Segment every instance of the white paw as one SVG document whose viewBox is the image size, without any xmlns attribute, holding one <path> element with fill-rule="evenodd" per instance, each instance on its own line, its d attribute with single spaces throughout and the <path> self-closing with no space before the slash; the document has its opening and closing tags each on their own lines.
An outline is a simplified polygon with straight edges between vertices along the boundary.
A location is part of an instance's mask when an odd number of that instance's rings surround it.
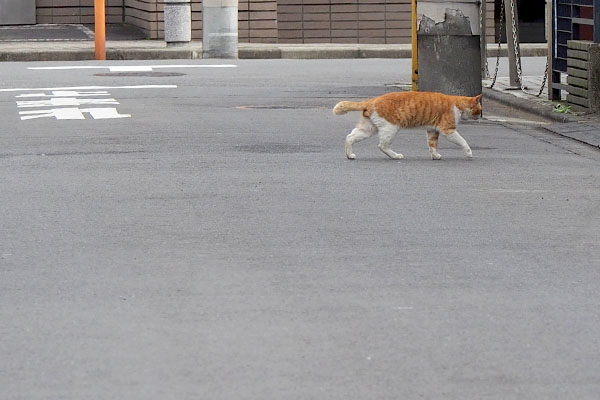
<svg viewBox="0 0 600 400">
<path fill-rule="evenodd" d="M 465 149 L 465 154 L 467 158 L 472 158 L 473 156 L 472 150 L 470 148 L 466 150 Z"/>
<path fill-rule="evenodd" d="M 351 154 L 347 155 L 347 157 L 349 160 L 353 160 L 356 159 L 356 155 L 354 154 Z"/>
<path fill-rule="evenodd" d="M 431 156 L 432 160 L 440 160 L 442 158 L 441 154 L 437 153 L 431 153 Z"/>
<path fill-rule="evenodd" d="M 402 159 L 404 158 L 403 154 L 397 153 L 394 157 L 394 159 Z"/>
</svg>

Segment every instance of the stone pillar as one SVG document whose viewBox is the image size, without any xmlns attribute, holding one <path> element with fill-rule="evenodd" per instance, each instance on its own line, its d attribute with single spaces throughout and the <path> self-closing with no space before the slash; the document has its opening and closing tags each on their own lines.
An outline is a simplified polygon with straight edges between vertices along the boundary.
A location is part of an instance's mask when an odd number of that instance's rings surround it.
<svg viewBox="0 0 600 400">
<path fill-rule="evenodd" d="M 590 111 L 596 113 L 600 113 L 600 44 L 594 43 L 589 46 L 589 76 L 588 80 L 589 84 L 588 93 Z"/>
<path fill-rule="evenodd" d="M 167 47 L 174 47 L 187 45 L 191 40 L 191 5 L 190 0 L 164 0 L 164 34 Z"/>
<path fill-rule="evenodd" d="M 475 96 L 482 93 L 480 36 L 482 35 L 479 22 L 480 17 L 479 0 L 464 0 L 452 2 L 446 2 L 439 0 L 417 0 L 418 81 L 418 91 L 440 92 L 452 95 Z"/>
<path fill-rule="evenodd" d="M 238 0 L 203 0 L 203 58 L 238 58 Z"/>
</svg>

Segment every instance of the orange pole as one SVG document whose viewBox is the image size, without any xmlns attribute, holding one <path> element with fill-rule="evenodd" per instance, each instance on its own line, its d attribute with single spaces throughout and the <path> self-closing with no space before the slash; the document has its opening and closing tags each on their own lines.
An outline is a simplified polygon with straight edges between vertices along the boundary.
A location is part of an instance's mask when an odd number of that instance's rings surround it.
<svg viewBox="0 0 600 400">
<path fill-rule="evenodd" d="M 105 7 L 105 0 L 95 0 L 95 56 L 96 60 L 106 60 L 106 30 Z"/>
</svg>

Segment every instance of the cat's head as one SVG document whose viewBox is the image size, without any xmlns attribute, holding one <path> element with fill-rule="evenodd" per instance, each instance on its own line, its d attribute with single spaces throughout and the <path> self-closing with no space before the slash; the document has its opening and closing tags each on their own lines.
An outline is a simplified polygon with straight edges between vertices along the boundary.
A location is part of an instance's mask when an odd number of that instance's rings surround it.
<svg viewBox="0 0 600 400">
<path fill-rule="evenodd" d="M 475 120 L 481 118 L 482 109 L 481 100 L 482 96 L 481 94 L 474 97 L 469 97 L 465 99 L 465 103 L 463 103 L 463 107 L 461 111 L 461 118 L 468 120 Z"/>
</svg>

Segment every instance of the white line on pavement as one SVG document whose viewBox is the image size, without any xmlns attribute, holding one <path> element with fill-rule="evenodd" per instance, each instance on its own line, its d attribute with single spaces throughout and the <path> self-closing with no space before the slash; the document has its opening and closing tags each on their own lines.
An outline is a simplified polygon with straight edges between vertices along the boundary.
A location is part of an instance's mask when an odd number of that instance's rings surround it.
<svg viewBox="0 0 600 400">
<path fill-rule="evenodd" d="M 20 88 L 0 89 L 0 92 L 9 92 L 32 91 L 42 91 L 65 90 L 92 90 L 115 89 L 164 89 L 177 88 L 177 85 L 136 85 L 132 86 L 91 86 L 69 87 L 43 88 Z"/>
</svg>

